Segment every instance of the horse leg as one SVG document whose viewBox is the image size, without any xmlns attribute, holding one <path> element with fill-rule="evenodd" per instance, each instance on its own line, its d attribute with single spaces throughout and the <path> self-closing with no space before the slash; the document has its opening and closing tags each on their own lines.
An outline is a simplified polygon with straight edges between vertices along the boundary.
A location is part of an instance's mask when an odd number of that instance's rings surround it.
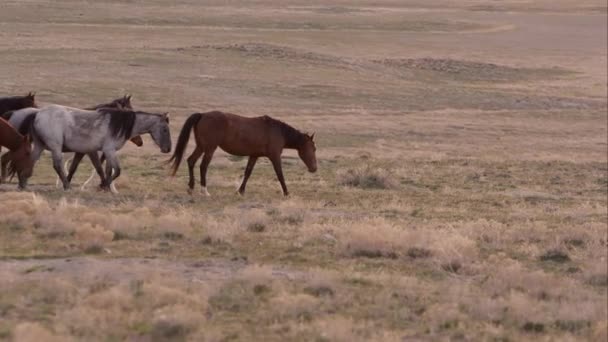
<svg viewBox="0 0 608 342">
<path fill-rule="evenodd" d="M 116 189 L 112 187 L 112 182 L 120 176 L 121 172 L 120 166 L 115 151 L 108 151 L 104 153 L 106 160 L 106 183 L 107 185 L 113 193 L 117 193 Z"/>
<path fill-rule="evenodd" d="M 114 182 L 112 181 L 110 185 L 110 191 L 113 193 L 118 193 L 118 191 L 116 187 Z M 105 153 L 102 153 L 100 161 L 102 164 L 106 161 L 106 157 Z M 114 177 L 115 180 L 120 174 L 120 168 L 119 170 L 118 168 L 117 173 Z"/>
<path fill-rule="evenodd" d="M 63 184 L 63 189 L 65 190 L 69 190 L 70 185 L 65 174 L 65 171 L 63 167 L 63 157 L 61 149 L 52 151 L 53 167 L 60 178 Z"/>
<path fill-rule="evenodd" d="M 10 163 L 10 158 L 9 153 L 5 153 L 1 158 L 0 165 L 1 170 L 0 173 L 0 184 L 1 184 L 7 181 L 6 180 L 8 170 L 7 169 L 9 161 Z"/>
<path fill-rule="evenodd" d="M 273 165 L 274 170 L 281 185 L 284 196 L 288 196 L 289 195 L 285 182 L 282 170 L 281 157 L 279 156 L 277 157 L 270 157 L 270 159 Z"/>
<path fill-rule="evenodd" d="M 66 160 L 63 167 L 64 167 L 64 170 L 67 169 L 69 164 L 71 165 L 71 160 L 72 162 L 73 158 L 69 158 L 71 159 Z M 59 177 L 56 177 L 56 188 L 59 189 L 61 185 Z M 70 181 L 69 181 L 70 183 L 72 182 Z"/>
<path fill-rule="evenodd" d="M 89 182 L 92 177 L 93 179 L 95 172 L 100 177 L 101 181 L 101 182 L 100 186 L 103 190 L 105 185 L 106 181 L 102 165 L 99 159 L 98 152 L 95 152 L 87 154 L 92 163 L 94 167 L 94 172 L 91 176 L 87 182 L 88 183 Z M 84 190 L 85 182 L 81 188 L 81 190 Z"/>
<path fill-rule="evenodd" d="M 77 169 L 79 164 L 84 156 L 84 154 L 82 153 L 75 153 L 71 163 L 69 167 L 68 175 L 67 176 L 67 181 L 71 183 L 73 177 Z"/>
<path fill-rule="evenodd" d="M 206 183 L 206 175 L 208 167 L 215 151 L 216 147 L 211 148 L 213 149 L 208 149 L 204 154 L 200 167 L 201 183 L 201 193 L 202 193 L 207 196 L 211 196 L 207 190 Z"/>
<path fill-rule="evenodd" d="M 243 181 L 238 189 L 238 194 L 243 195 L 245 191 L 246 184 L 252 172 L 258 158 L 259 157 L 250 156 L 248 160 L 244 175 Z"/>
<path fill-rule="evenodd" d="M 195 183 L 194 168 L 197 161 L 203 153 L 203 150 L 197 145 L 195 150 L 193 152 L 188 158 L 187 160 L 189 175 L 189 181 L 188 185 L 189 189 L 188 192 L 191 194 L 193 191 Z"/>
<path fill-rule="evenodd" d="M 94 152 L 95 156 L 92 156 L 93 153 L 89 154 L 89 158 L 93 164 L 94 168 L 95 168 L 92 172 L 88 179 L 82 184 L 81 189 L 82 190 L 84 190 L 88 184 L 92 181 L 96 174 L 100 176 L 101 182 L 99 186 L 102 188 L 105 186 L 104 181 L 105 181 L 105 177 L 103 169 L 103 164 L 105 160 L 105 156 L 102 152 L 102 156 L 100 161 L 99 156 L 97 152 Z M 101 172 L 96 168 L 95 163 L 91 158 L 95 158 L 95 160 L 99 161 L 99 167 L 101 168 Z"/>
</svg>

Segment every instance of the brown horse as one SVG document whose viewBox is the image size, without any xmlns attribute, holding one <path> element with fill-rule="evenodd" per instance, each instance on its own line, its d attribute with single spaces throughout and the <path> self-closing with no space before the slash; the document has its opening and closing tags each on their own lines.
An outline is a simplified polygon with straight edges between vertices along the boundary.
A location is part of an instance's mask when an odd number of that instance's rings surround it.
<svg viewBox="0 0 608 342">
<path fill-rule="evenodd" d="M 300 157 L 310 172 L 316 172 L 317 168 L 314 139 L 314 134 L 310 135 L 301 132 L 283 122 L 267 116 L 249 118 L 217 111 L 192 114 L 185 122 L 179 136 L 176 148 L 171 159 L 173 176 L 177 172 L 192 130 L 194 130 L 196 145 L 194 152 L 187 159 L 189 171 L 189 191 L 192 192 L 195 182 L 193 170 L 198 159 L 204 155 L 200 166 L 201 182 L 201 190 L 204 194 L 209 195 L 206 188 L 206 174 L 208 166 L 217 147 L 233 155 L 242 156 L 249 156 L 243 180 L 237 192 L 242 195 L 245 191 L 245 187 L 256 162 L 259 157 L 266 157 L 270 159 L 285 196 L 289 195 L 284 179 L 282 170 L 281 157 L 283 149 L 296 149 Z"/>
<path fill-rule="evenodd" d="M 37 106 L 35 99 L 35 93 L 30 92 L 30 93 L 24 96 L 20 96 L 0 97 L 0 118 L 3 118 L 8 121 L 13 111 L 25 108 L 33 107 Z M 0 151 L 1 153 L 1 146 Z"/>
<path fill-rule="evenodd" d="M 33 162 L 31 159 L 31 146 L 29 136 L 23 136 L 11 125 L 4 119 L 0 118 L 0 146 L 7 147 L 10 151 L 7 153 L 10 155 L 9 172 L 11 176 L 17 173 L 19 181 L 19 187 L 24 189 L 27 179 L 32 176 L 33 168 Z M 3 173 L 0 179 L 3 179 L 5 175 Z"/>
<path fill-rule="evenodd" d="M 37 107 L 35 100 L 35 93 L 30 92 L 28 95 L 22 96 L 0 97 L 0 117 L 8 120 L 10 116 L 9 112 L 17 110 L 24 108 L 33 107 Z"/>
</svg>

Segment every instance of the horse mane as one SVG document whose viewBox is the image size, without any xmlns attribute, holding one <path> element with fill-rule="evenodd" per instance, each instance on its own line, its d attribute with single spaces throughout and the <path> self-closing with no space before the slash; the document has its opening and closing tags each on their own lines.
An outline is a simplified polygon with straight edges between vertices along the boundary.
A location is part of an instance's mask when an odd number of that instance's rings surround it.
<svg viewBox="0 0 608 342">
<path fill-rule="evenodd" d="M 123 138 L 128 139 L 131 137 L 135 122 L 137 112 L 129 110 L 125 110 L 108 108 L 104 108 L 96 109 L 99 113 L 110 116 L 110 121 L 109 126 L 112 136 L 119 138 Z"/>
<path fill-rule="evenodd" d="M 286 147 L 291 148 L 297 148 L 302 145 L 303 142 L 306 135 L 293 127 L 282 121 L 268 116 L 263 116 L 266 121 L 279 128 L 285 139 Z"/>
<path fill-rule="evenodd" d="M 4 101 L 8 102 L 21 101 L 27 99 L 28 96 L 9 96 L 7 97 L 0 97 L 0 102 L 4 102 Z"/>
<path fill-rule="evenodd" d="M 8 162 L 7 167 L 7 175 L 8 179 L 12 181 L 12 180 L 17 173 L 17 167 L 15 162 L 13 158 L 11 157 Z M 10 151 L 7 153 L 11 153 Z"/>
<path fill-rule="evenodd" d="M 117 108 L 117 104 L 120 102 L 118 100 L 114 100 L 114 101 L 107 103 L 101 104 L 94 106 L 84 108 L 84 109 L 89 110 L 97 110 L 103 108 Z"/>
<path fill-rule="evenodd" d="M 132 109 L 130 103 L 130 94 L 129 96 L 125 95 L 125 96 L 116 99 L 110 102 L 101 104 L 95 106 L 84 108 L 87 110 L 97 110 L 103 108 L 110 108 L 119 109 L 121 108 Z"/>
</svg>

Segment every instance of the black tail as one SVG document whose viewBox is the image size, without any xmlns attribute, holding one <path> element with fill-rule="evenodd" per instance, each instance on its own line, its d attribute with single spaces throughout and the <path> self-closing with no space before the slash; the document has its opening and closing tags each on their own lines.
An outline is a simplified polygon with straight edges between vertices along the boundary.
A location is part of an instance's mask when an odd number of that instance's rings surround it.
<svg viewBox="0 0 608 342">
<path fill-rule="evenodd" d="M 0 117 L 6 120 L 7 121 L 9 121 L 12 116 L 14 112 L 14 110 L 9 110 L 11 111 L 8 111 L 4 113 L 0 114 Z"/>
<path fill-rule="evenodd" d="M 178 139 L 174 153 L 169 161 L 170 164 L 172 161 L 172 175 L 175 175 L 179 167 L 183 157 L 187 144 L 189 140 L 191 131 L 193 128 L 199 121 L 202 115 L 201 113 L 194 113 L 187 119 L 182 128 Z"/>
<path fill-rule="evenodd" d="M 23 121 L 18 129 L 18 130 L 21 135 L 28 135 L 33 136 L 34 130 L 33 124 L 37 115 L 37 113 L 33 113 L 33 114 L 28 115 Z"/>
</svg>

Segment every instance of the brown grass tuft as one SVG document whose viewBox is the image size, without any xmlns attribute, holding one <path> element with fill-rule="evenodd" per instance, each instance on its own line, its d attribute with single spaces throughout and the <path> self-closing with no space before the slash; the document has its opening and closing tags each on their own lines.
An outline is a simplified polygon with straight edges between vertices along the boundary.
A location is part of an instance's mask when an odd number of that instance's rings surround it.
<svg viewBox="0 0 608 342">
<path fill-rule="evenodd" d="M 338 184 L 346 186 L 362 188 L 363 189 L 396 189 L 399 183 L 395 176 L 384 169 L 380 168 L 375 168 L 369 165 L 366 166 L 338 171 L 337 180 L 338 178 Z"/>
</svg>

